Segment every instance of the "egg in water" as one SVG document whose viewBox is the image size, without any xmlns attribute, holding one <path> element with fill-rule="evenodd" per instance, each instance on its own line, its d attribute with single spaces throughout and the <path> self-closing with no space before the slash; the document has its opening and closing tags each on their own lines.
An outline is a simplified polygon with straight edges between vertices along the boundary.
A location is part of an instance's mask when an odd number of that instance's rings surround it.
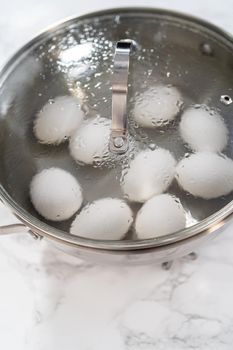
<svg viewBox="0 0 233 350">
<path fill-rule="evenodd" d="M 181 188 L 196 197 L 207 199 L 215 198 L 229 194 L 233 189 L 233 161 L 229 158 L 225 156 L 210 152 L 199 152 L 181 160 L 177 166 L 176 171 L 176 178 Z"/>
<path fill-rule="evenodd" d="M 122 200 L 115 198 L 104 198 L 95 201 L 90 204 L 84 207 L 81 212 L 77 215 L 71 226 L 70 232 L 71 234 L 91 239 L 112 240 L 120 240 L 125 236 L 129 229 L 133 221 L 133 215 L 131 210 L 127 204 Z"/>
<path fill-rule="evenodd" d="M 171 153 L 167 150 L 162 148 L 157 148 L 159 149 L 141 151 L 130 163 L 126 173 L 122 175 L 121 186 L 124 194 L 127 199 L 134 202 L 144 202 L 152 197 L 157 194 L 160 194 L 168 189 L 173 179 L 175 174 L 175 170 L 176 162 L 174 158 Z"/>
<path fill-rule="evenodd" d="M 153 128 L 162 126 L 167 124 L 175 118 L 179 111 L 182 103 L 181 95 L 177 88 L 170 86 L 159 85 L 150 88 L 136 97 L 134 108 L 134 119 L 138 125 L 147 128 Z"/>
<path fill-rule="evenodd" d="M 139 211 L 136 217 L 135 224 L 135 229 L 138 239 L 146 239 L 158 237 L 173 233 L 180 230 L 185 228 L 186 222 L 185 212 L 178 198 L 168 194 L 161 194 L 150 199 L 145 203 L 143 205 Z"/>
<path fill-rule="evenodd" d="M 187 143 L 192 150 L 197 151 L 205 151 L 220 152 L 226 147 L 228 139 L 228 131 L 223 119 L 217 112 L 209 109 L 205 106 L 201 106 L 198 108 L 193 107 L 188 109 L 183 113 L 179 127 L 180 134 L 185 143 Z"/>
<path fill-rule="evenodd" d="M 82 122 L 84 117 L 84 113 L 81 109 L 78 99 L 74 97 L 70 96 L 60 96 L 51 101 L 48 102 L 37 115 L 34 124 L 34 133 L 36 137 L 40 143 L 49 144 L 59 144 L 63 142 L 70 137 L 75 130 L 80 126 Z"/>
<path fill-rule="evenodd" d="M 34 176 L 30 184 L 30 195 L 31 201 L 38 213 L 48 220 L 61 221 L 69 219 L 81 206 L 83 199 L 81 187 L 75 177 L 63 169 L 53 167 L 51 168 L 42 170 L 42 171 Z"/>
<path fill-rule="evenodd" d="M 110 119 L 97 117 L 97 118 L 90 120 L 85 121 L 80 128 L 78 128 L 71 138 L 69 146 L 71 156 L 77 161 L 86 164 L 93 164 L 97 158 L 99 161 L 109 154 L 108 147 L 110 132 L 111 123 Z"/>
</svg>

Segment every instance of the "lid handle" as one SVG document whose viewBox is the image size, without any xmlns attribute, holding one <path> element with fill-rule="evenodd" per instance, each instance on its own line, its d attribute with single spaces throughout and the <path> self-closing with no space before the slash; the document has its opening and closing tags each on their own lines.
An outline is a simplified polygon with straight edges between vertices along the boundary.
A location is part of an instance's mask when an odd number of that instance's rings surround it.
<svg viewBox="0 0 233 350">
<path fill-rule="evenodd" d="M 117 42 L 115 51 L 114 64 L 113 76 L 112 89 L 112 123 L 110 136 L 109 147 L 110 151 L 114 153 L 121 154 L 125 153 L 128 149 L 128 140 L 127 121 L 127 117 L 126 113 L 127 109 L 128 79 L 129 67 L 129 59 L 131 50 L 136 47 L 136 43 L 132 40 L 125 39 Z"/>
</svg>

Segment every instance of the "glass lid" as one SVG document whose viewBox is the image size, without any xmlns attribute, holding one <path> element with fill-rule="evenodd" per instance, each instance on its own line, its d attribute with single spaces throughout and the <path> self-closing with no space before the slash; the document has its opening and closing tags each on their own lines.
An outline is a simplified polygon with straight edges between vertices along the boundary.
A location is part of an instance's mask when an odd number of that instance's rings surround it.
<svg viewBox="0 0 233 350">
<path fill-rule="evenodd" d="M 134 241 L 167 236 L 196 225 L 222 210 L 233 198 L 233 146 L 232 142 L 233 122 L 232 86 L 233 80 L 233 54 L 232 43 L 219 32 L 195 20 L 161 11 L 139 10 L 130 9 L 103 12 L 68 21 L 47 31 L 23 48 L 6 67 L 1 76 L 0 97 L 0 177 L 3 188 L 18 206 L 44 223 L 69 235 L 98 240 L 121 240 Z"/>
</svg>

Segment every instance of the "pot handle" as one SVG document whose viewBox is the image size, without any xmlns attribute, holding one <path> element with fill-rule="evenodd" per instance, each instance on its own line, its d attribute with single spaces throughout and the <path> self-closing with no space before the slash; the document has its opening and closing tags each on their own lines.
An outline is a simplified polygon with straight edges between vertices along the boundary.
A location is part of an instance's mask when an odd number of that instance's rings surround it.
<svg viewBox="0 0 233 350">
<path fill-rule="evenodd" d="M 41 239 L 42 237 L 32 231 L 26 226 L 22 223 L 14 223 L 16 224 L 12 224 L 1 226 L 0 227 L 0 237 L 4 235 L 7 235 L 17 233 L 28 233 L 35 239 Z"/>
</svg>

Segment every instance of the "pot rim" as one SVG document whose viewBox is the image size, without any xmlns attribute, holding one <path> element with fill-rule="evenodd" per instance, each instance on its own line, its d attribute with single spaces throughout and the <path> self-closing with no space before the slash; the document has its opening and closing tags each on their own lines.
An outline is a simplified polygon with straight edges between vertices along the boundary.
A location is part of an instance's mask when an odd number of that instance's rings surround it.
<svg viewBox="0 0 233 350">
<path fill-rule="evenodd" d="M 185 240 L 198 237 L 196 236 L 209 234 L 223 226 L 231 217 L 233 213 L 233 200 L 221 209 L 207 218 L 192 226 L 168 235 L 158 237 L 144 240 L 123 240 L 119 241 L 111 240 L 95 240 L 72 235 L 66 232 L 53 227 L 36 218 L 17 204 L 0 183 L 0 198 L 6 206 L 8 206 L 20 220 L 24 223 L 34 232 L 40 236 L 45 236 L 56 241 L 73 246 L 98 250 L 109 251 L 129 251 L 153 249 L 164 246 L 164 248 L 169 245 L 181 244 Z M 97 16 L 125 14 L 134 12 L 139 14 L 143 12 L 149 16 L 163 16 L 169 18 L 186 21 L 188 25 L 200 25 L 205 31 L 209 31 L 220 38 L 226 46 L 230 46 L 233 54 L 233 40 L 232 36 L 223 30 L 212 24 L 207 21 L 175 11 L 154 8 L 142 7 L 128 7 L 124 8 L 116 8 L 103 10 L 80 16 L 74 16 L 66 18 L 46 28 L 15 53 L 7 62 L 1 70 L 0 75 L 1 80 L 4 80 L 4 76 L 8 75 L 19 57 L 27 50 L 37 42 L 48 36 L 49 32 L 62 29 L 64 27 L 71 24 L 75 21 L 89 19 Z"/>
</svg>

